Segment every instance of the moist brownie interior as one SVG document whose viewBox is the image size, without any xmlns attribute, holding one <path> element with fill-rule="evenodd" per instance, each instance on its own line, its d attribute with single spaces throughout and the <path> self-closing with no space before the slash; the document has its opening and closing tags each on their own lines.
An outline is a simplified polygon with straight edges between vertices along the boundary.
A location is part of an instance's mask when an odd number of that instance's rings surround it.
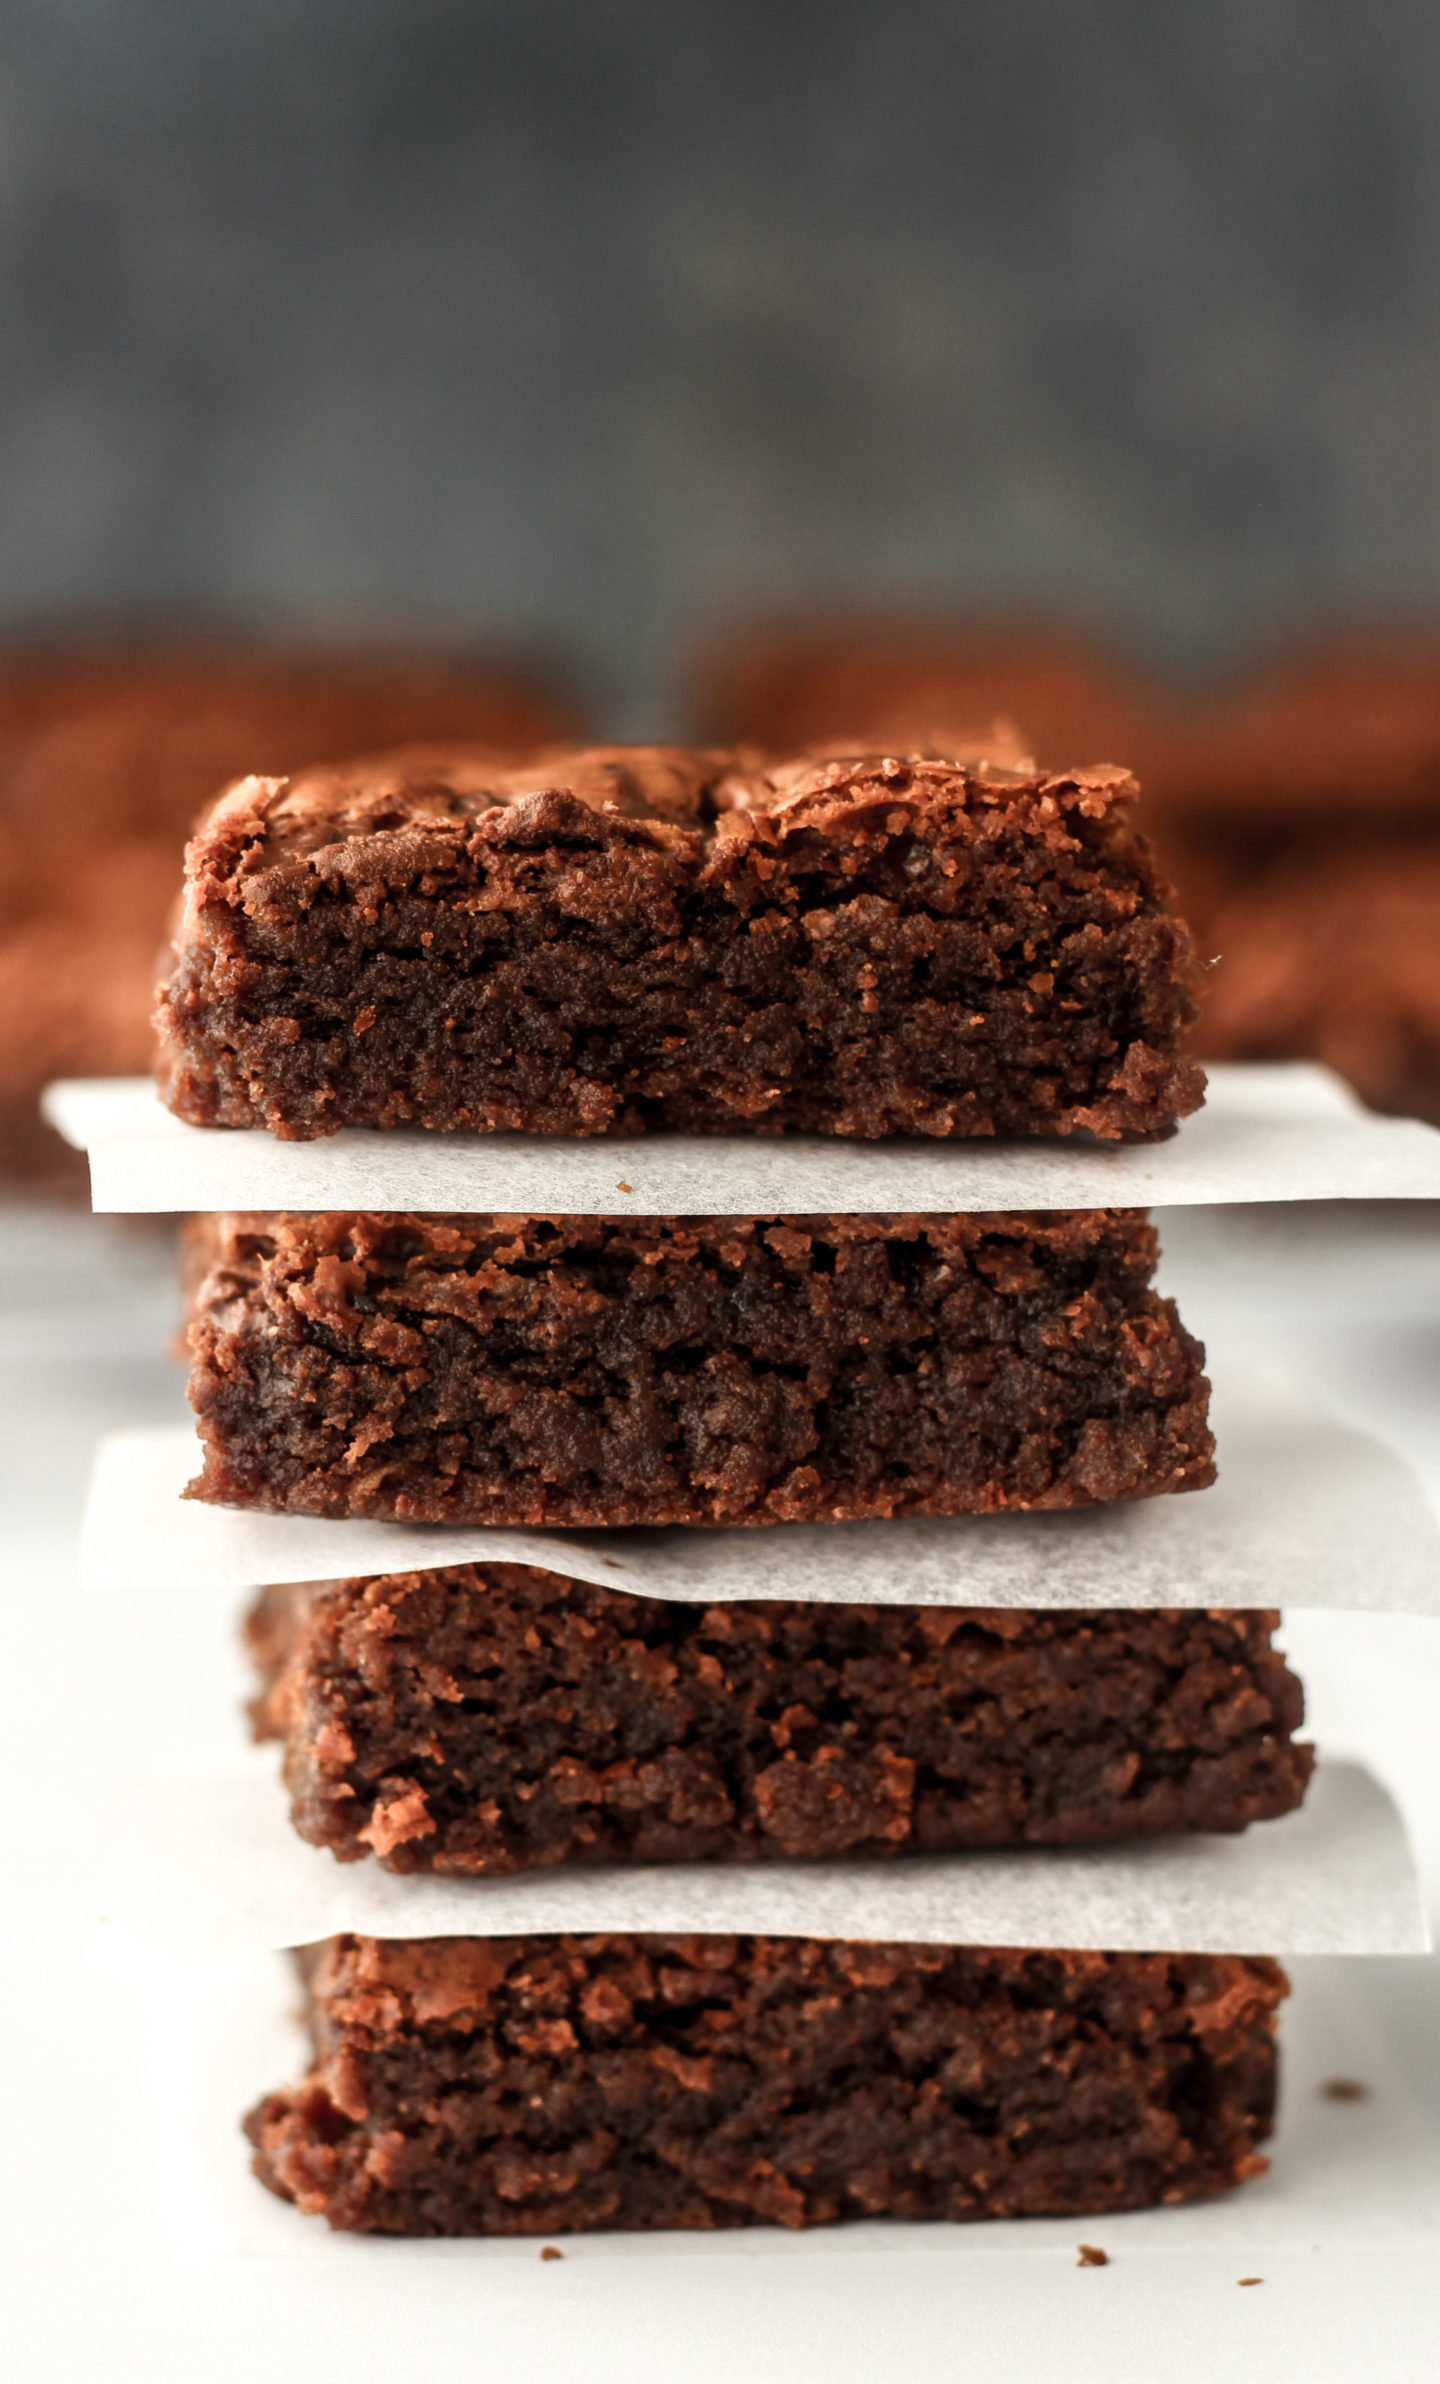
<svg viewBox="0 0 1440 2384">
<path fill-rule="evenodd" d="M 1214 1479 L 1202 1350 L 1151 1286 L 1157 1240 L 1140 1212 L 1070 1211 L 1038 1214 L 672 1219 L 229 1214 L 201 1218 L 192 1233 L 191 1393 L 206 1450 L 200 1497 L 303 1513 L 515 1525 L 751 1524 L 1078 1506 L 1199 1487 Z"/>
<path fill-rule="evenodd" d="M 284 779 L 247 779 L 222 799 L 190 845 L 185 906 L 158 1012 L 161 1089 L 176 1112 L 197 1125 L 259 1125 L 302 1139 L 348 1124 L 559 1133 L 807 1129 L 842 1134 L 1160 1136 L 1201 1101 L 1204 1077 L 1179 1047 L 1195 1009 L 1193 948 L 1129 814 L 1135 782 L 1116 768 L 1045 774 L 922 756 L 768 760 L 753 752 L 641 747 L 551 751 L 518 768 L 466 749 L 425 750 Z"/>
<path fill-rule="evenodd" d="M 265 1687 L 254 1709 L 258 1734 L 281 1739 L 296 1828 L 345 1860 L 375 1854 L 391 1870 L 486 1875 L 579 1861 L 886 1855 L 984 1845 L 1084 1843 L 1188 1829 L 1233 1830 L 1299 1805 L 1314 1755 L 1292 1739 L 1303 1718 L 1302 1689 L 1271 1642 L 1275 1614 L 1186 1611 L 1040 1612 L 746 1600 L 709 1606 L 638 1596 L 518 1565 L 492 1564 L 264 1591 L 247 1632 Z"/>
<path fill-rule="evenodd" d="M 1044 1952 L 759 1938 L 590 1936 L 392 1941 L 343 1937 L 311 1951 L 305 1965 L 317 2053 L 305 2083 L 264 2100 L 247 2120 L 258 2174 L 271 2189 L 338 2228 L 402 2235 L 551 2235 L 582 2230 L 808 2225 L 874 2216 L 948 2220 L 1096 2213 L 1212 2195 L 1262 2171 L 1275 2098 L 1275 2015 L 1287 1983 L 1276 1963 L 1243 1957 Z"/>
</svg>

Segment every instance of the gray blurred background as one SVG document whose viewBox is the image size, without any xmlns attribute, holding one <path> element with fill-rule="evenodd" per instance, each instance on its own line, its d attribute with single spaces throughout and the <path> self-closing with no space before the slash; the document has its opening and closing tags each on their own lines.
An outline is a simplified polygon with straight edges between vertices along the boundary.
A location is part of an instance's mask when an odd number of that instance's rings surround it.
<svg viewBox="0 0 1440 2384">
<path fill-rule="evenodd" d="M 6 0 L 0 15 L 0 628 L 135 618 L 516 637 L 565 658 L 609 726 L 634 733 L 672 717 L 678 660 L 709 627 L 795 602 L 1058 608 L 1179 668 L 1211 668 L 1268 634 L 1332 618 L 1440 611 L 1440 20 L 1433 0 L 601 0 Z"/>
</svg>

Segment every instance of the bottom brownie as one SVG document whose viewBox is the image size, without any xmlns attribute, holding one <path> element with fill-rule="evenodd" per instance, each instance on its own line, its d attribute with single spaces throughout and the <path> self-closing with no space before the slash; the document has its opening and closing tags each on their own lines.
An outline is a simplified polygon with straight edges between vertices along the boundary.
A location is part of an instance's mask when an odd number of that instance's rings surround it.
<svg viewBox="0 0 1440 2384">
<path fill-rule="evenodd" d="M 263 2183 L 340 2230 L 427 2236 L 815 2224 L 873 2216 L 938 2219 L 1091 2214 L 1212 2195 L 1261 2172 L 1276 2096 L 1276 2010 L 1288 1987 L 1283 1971 L 1267 1958 L 1005 1950 L 794 1939 L 601 1935 L 387 1941 L 347 1935 L 302 1955 L 316 2051 L 304 2085 L 269 2096 L 245 2122 Z"/>
</svg>

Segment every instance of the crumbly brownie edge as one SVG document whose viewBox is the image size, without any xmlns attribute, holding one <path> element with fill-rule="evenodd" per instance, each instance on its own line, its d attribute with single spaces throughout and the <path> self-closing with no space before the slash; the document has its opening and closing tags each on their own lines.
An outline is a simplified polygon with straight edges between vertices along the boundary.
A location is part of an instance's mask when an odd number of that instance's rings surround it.
<svg viewBox="0 0 1440 2384">
<path fill-rule="evenodd" d="M 336 2228 L 403 2235 L 522 2234 L 779 2224 L 795 2228 L 874 2215 L 932 2219 L 1088 2214 L 1211 2196 L 1261 2172 L 1275 2102 L 1275 2015 L 1288 1986 L 1278 1964 L 1259 1958 L 1016 1951 L 786 1939 L 613 1937 L 328 1942 L 305 1959 L 316 2060 L 301 2087 L 268 2096 L 245 2121 L 262 2182 Z"/>
<path fill-rule="evenodd" d="M 1236 1830 L 1296 1808 L 1313 1769 L 1313 1749 L 1296 1743 L 1304 1695 L 1271 1639 L 1277 1615 L 1186 1610 L 1043 1614 L 768 1601 L 702 1606 L 638 1596 L 517 1565 L 495 1565 L 266 1590 L 250 1614 L 246 1635 L 264 1687 L 253 1709 L 258 1735 L 280 1739 L 296 1830 L 345 1861 L 375 1855 L 388 1869 L 480 1877 L 573 1862 L 871 1857 L 996 1845 L 1092 1843 L 1188 1830 Z"/>
</svg>

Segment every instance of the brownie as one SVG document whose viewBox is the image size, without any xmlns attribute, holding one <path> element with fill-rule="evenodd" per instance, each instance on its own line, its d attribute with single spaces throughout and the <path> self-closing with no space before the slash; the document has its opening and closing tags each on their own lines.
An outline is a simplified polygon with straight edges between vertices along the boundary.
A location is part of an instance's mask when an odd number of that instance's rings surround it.
<svg viewBox="0 0 1440 2384">
<path fill-rule="evenodd" d="M 354 647 L 327 652 L 218 645 L 164 646 L 111 642 L 0 656 L 0 1174 L 83 1186 L 85 1167 L 38 1118 L 37 1095 L 53 1075 L 144 1073 L 154 1056 L 150 1022 L 157 957 L 180 877 L 185 838 L 198 813 L 238 771 L 293 769 L 418 736 L 470 736 L 522 750 L 565 726 L 565 709 L 514 666 L 451 654 Z"/>
<path fill-rule="evenodd" d="M 1202 1350 L 1151 1286 L 1157 1237 L 1140 1211 L 1069 1211 L 1044 1214 L 648 1219 L 280 1213 L 206 1215 L 191 1229 L 190 1391 L 206 1454 L 193 1494 L 218 1503 L 321 1515 L 516 1525 L 756 1524 L 1083 1506 L 1200 1487 L 1214 1479 Z"/>
<path fill-rule="evenodd" d="M 1372 1107 L 1440 1122 L 1440 648 L 1434 640 L 1336 638 L 1285 658 L 1235 691 L 1199 743 L 1188 784 L 1175 790 L 1162 817 L 1166 853 L 1203 921 L 1206 952 L 1214 956 L 1202 1037 L 1207 1055 L 1226 1060 L 1315 1058 L 1335 1068 Z"/>
<path fill-rule="evenodd" d="M 1157 683 L 1120 656 L 1054 620 L 955 620 L 854 615 L 824 619 L 789 618 L 711 638 L 691 662 L 688 713 L 701 734 L 723 741 L 751 741 L 775 751 L 850 740 L 852 749 L 947 752 L 988 739 L 998 723 L 1048 770 L 1084 762 L 1123 764 L 1139 777 L 1151 809 L 1150 769 L 1164 750 L 1160 741 L 1173 701 Z"/>
<path fill-rule="evenodd" d="M 245 2122 L 262 2182 L 335 2228 L 394 2235 L 552 2235 L 582 2231 L 812 2225 L 885 2216 L 928 2221 L 1092 2214 L 1211 2196 L 1263 2172 L 1276 2092 L 1276 2013 L 1288 1985 L 1280 1966 L 1265 1958 L 994 1949 L 764 1937 L 605 1936 L 418 1940 L 334 1939 L 302 1956 L 315 2050 L 307 2080 L 262 2102 Z"/>
<path fill-rule="evenodd" d="M 1344 834 L 1411 824 L 1423 832 L 1440 822 L 1440 640 L 1433 630 L 1382 633 L 1340 629 L 1261 659 L 1241 676 L 1192 702 L 1185 715 L 1185 737 L 1158 790 L 1167 814 L 1220 833 L 1293 832 L 1302 840 L 1329 825 Z"/>
<path fill-rule="evenodd" d="M 805 1129 L 848 1136 L 1163 1135 L 1201 1101 L 1204 1077 L 1178 1046 L 1193 1013 L 1191 941 L 1128 814 L 1136 785 L 1117 768 L 1050 775 L 922 757 L 770 760 L 746 752 L 634 747 L 551 751 L 511 770 L 464 751 L 401 754 L 379 763 L 241 783 L 218 803 L 191 843 L 173 964 L 159 995 L 159 1084 L 176 1114 L 200 1126 L 259 1126 L 302 1139 L 349 1125 L 564 1134 Z"/>
<path fill-rule="evenodd" d="M 702 1604 L 639 1596 L 510 1563 L 266 1589 L 246 1632 L 265 1686 L 254 1708 L 257 1735 L 281 1739 L 296 1829 L 346 1861 L 374 1853 L 389 1870 L 487 1876 L 570 1862 L 868 1856 L 1014 1844 L 1078 1844 L 1189 1830 L 1232 1831 L 1297 1807 L 1313 1766 L 1313 1750 L 1292 1741 L 1303 1717 L 1303 1692 L 1270 1639 L 1279 1617 L 1265 1612 L 1147 1611 L 1043 1612 L 784 1601 Z"/>
<path fill-rule="evenodd" d="M 1430 832 L 1316 839 L 1308 858 L 1298 853 L 1255 873 L 1216 907 L 1209 930 L 1218 956 L 1206 1018 L 1206 1052 L 1224 1060 L 1318 1059 L 1338 1071 L 1373 1108 L 1440 1122 L 1440 825 Z"/>
</svg>

